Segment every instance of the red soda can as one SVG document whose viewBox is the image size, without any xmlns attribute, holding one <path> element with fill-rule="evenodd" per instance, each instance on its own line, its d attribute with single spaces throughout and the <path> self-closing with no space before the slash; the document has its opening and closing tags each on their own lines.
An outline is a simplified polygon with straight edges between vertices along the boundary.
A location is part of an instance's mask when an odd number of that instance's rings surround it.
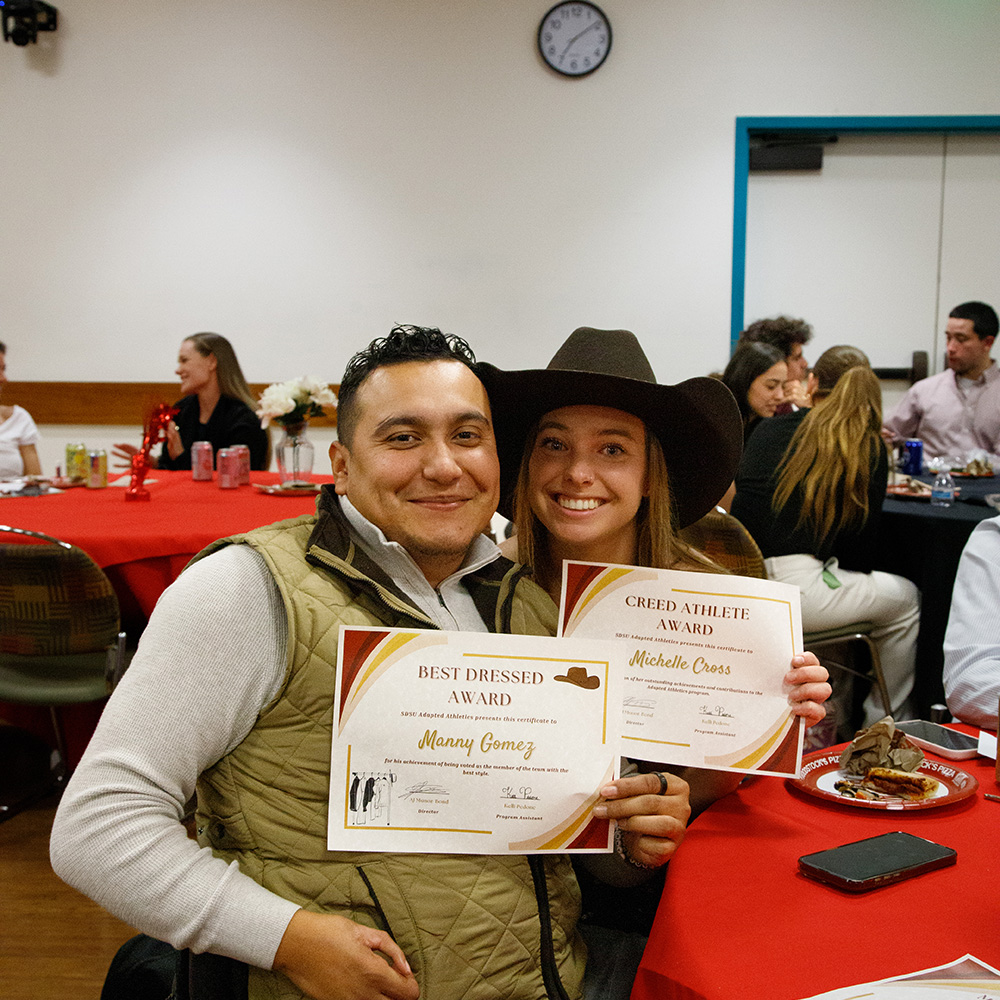
<svg viewBox="0 0 1000 1000">
<path fill-rule="evenodd" d="M 250 481 L 250 450 L 248 446 L 244 444 L 232 445 L 231 449 L 239 454 L 240 460 L 240 477 L 239 481 L 241 485 L 247 485 Z"/>
<path fill-rule="evenodd" d="M 221 489 L 235 489 L 239 486 L 240 472 L 240 461 L 238 453 L 232 448 L 224 448 L 219 450 L 216 456 L 216 463 L 218 475 L 218 484 Z"/>
<path fill-rule="evenodd" d="M 191 450 L 192 479 L 198 481 L 211 481 L 213 477 L 213 448 L 211 443 L 207 441 L 193 442 Z"/>
</svg>

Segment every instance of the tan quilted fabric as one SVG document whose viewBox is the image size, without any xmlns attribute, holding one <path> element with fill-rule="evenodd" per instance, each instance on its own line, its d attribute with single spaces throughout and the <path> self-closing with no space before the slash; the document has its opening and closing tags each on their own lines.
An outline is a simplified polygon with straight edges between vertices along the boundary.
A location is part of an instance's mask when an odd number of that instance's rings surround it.
<svg viewBox="0 0 1000 1000">
<path fill-rule="evenodd" d="M 317 569 L 302 558 L 316 519 L 309 516 L 260 529 L 241 539 L 262 552 L 278 582 L 289 613 L 289 671 L 284 688 L 243 743 L 203 776 L 199 784 L 199 838 L 269 889 L 312 910 L 336 913 L 390 932 L 406 954 L 420 983 L 422 1000 L 458 1000 L 466 997 L 527 1000 L 546 997 L 541 975 L 538 910 L 527 858 L 436 855 L 351 854 L 328 852 L 325 847 L 335 661 L 339 626 L 384 624 L 432 627 L 416 611 L 392 610 L 393 596 L 377 616 L 371 598 L 361 603 L 343 576 L 357 573 L 349 560 L 314 550 L 310 553 L 334 570 Z M 568 859 L 553 856 L 545 859 L 556 951 L 568 996 L 579 997 L 586 950 L 575 931 L 580 894 Z M 303 995 L 282 975 L 251 968 L 249 998 L 297 999 Z M 552 627 L 547 614 L 517 601 L 513 608 L 516 625 L 543 634 Z"/>
</svg>

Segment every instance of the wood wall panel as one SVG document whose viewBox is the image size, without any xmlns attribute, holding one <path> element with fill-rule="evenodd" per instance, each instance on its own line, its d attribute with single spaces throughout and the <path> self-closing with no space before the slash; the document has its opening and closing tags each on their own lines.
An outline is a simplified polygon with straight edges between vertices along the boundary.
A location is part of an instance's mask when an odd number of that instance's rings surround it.
<svg viewBox="0 0 1000 1000">
<path fill-rule="evenodd" d="M 142 425 L 147 414 L 155 404 L 177 401 L 179 388 L 177 383 L 129 382 L 12 382 L 3 385 L 2 402 L 8 405 L 19 404 L 29 412 L 37 424 L 116 425 Z M 327 416 L 310 419 L 310 425 L 336 427 L 336 412 Z M 253 396 L 258 398 L 268 384 L 249 384 Z"/>
</svg>

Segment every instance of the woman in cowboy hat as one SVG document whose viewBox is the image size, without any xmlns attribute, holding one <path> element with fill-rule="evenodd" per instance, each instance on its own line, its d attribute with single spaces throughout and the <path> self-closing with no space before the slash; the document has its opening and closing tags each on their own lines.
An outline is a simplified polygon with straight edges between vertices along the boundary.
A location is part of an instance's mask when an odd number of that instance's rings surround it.
<svg viewBox="0 0 1000 1000">
<path fill-rule="evenodd" d="M 507 554 L 532 567 L 536 579 L 558 603 L 563 559 L 718 572 L 722 570 L 679 540 L 677 532 L 710 511 L 732 483 L 742 452 L 743 420 L 731 392 L 717 379 L 699 376 L 671 386 L 659 384 L 637 338 L 626 330 L 600 330 L 584 327 L 573 332 L 544 370 L 504 371 L 484 362 L 476 368 L 489 393 L 501 466 L 501 513 L 513 518 L 516 532 L 505 544 Z M 822 704 L 830 695 L 826 671 L 810 652 L 796 656 L 786 677 L 793 711 L 814 725 L 826 715 Z M 692 808 L 697 811 L 738 784 L 739 776 L 718 771 L 693 774 Z"/>
<path fill-rule="evenodd" d="M 721 572 L 718 567 L 681 542 L 676 532 L 710 511 L 733 481 L 742 450 L 743 420 L 731 392 L 716 378 L 694 378 L 673 386 L 659 385 L 638 340 L 629 331 L 580 328 L 569 337 L 544 370 L 506 372 L 481 362 L 476 370 L 489 392 L 501 465 L 501 513 L 513 518 L 517 533 L 504 544 L 508 555 L 532 567 L 537 580 L 558 603 L 563 559 Z M 585 897 L 582 928 L 589 946 L 616 956 L 623 966 L 620 978 L 632 980 L 624 967 L 648 930 L 662 883 L 657 879 L 617 896 L 577 866 Z M 795 657 L 785 680 L 793 710 L 811 724 L 824 718 L 822 703 L 830 694 L 826 671 L 810 652 Z M 692 809 L 696 811 L 739 785 L 739 773 L 646 765 L 679 773 L 689 784 Z M 622 850 L 633 863 L 652 868 L 666 863 L 641 834 L 641 816 L 634 830 L 623 822 Z"/>
</svg>

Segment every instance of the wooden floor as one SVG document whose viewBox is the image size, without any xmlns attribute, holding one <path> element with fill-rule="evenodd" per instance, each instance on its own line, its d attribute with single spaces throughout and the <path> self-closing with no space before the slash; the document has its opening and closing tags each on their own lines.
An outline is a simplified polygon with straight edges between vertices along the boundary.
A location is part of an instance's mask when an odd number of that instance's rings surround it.
<svg viewBox="0 0 1000 1000">
<path fill-rule="evenodd" d="M 98 1000 L 111 956 L 136 932 L 63 882 L 53 873 L 48 860 L 48 840 L 55 809 L 55 800 L 47 800 L 0 823 L 0 995 L 6 1000 Z"/>
</svg>

